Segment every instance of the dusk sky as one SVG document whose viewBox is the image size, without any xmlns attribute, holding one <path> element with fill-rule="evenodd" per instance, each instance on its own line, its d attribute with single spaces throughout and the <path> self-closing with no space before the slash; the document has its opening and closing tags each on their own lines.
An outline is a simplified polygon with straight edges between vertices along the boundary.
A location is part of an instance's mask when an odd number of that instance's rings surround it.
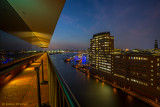
<svg viewBox="0 0 160 107">
<path fill-rule="evenodd" d="M 154 49 L 154 43 L 155 39 L 158 39 L 159 46 L 160 48 L 160 0 L 66 0 L 64 7 L 59 19 L 53 35 L 50 44 L 49 49 L 85 49 L 89 48 L 90 39 L 92 38 L 94 34 L 102 32 L 110 31 L 111 35 L 115 37 L 115 48 L 119 48 L 123 49 L 127 48 L 132 49 Z M 9 35 L 0 31 L 1 47 L 5 46 L 7 41 L 9 43 L 9 48 L 15 47 L 19 49 L 26 47 L 28 49 L 33 46 L 28 43 L 24 41 L 20 41 L 20 39 L 16 39 L 16 37 L 9 37 Z"/>
<path fill-rule="evenodd" d="M 89 42 L 90 40 L 93 36 L 93 34 L 101 32 L 110 31 L 111 35 L 115 37 L 115 48 L 128 48 L 132 49 L 137 48 L 143 49 L 154 48 L 154 40 L 157 38 L 160 46 L 160 0 L 66 0 L 66 2 L 58 22 L 51 41 L 49 48 L 54 49 L 82 49 L 89 48 Z"/>
</svg>

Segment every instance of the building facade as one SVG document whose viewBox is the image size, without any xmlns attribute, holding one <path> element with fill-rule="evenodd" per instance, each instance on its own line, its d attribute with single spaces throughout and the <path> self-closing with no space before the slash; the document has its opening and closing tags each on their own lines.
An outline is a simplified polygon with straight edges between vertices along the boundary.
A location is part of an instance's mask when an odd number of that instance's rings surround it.
<svg viewBox="0 0 160 107">
<path fill-rule="evenodd" d="M 105 73 L 109 73 L 110 75 L 112 68 L 112 58 L 111 54 L 112 55 L 114 51 L 114 37 L 112 36 L 110 36 L 110 32 L 104 32 L 96 34 L 93 35 L 93 39 L 90 40 L 90 47 L 89 54 L 91 69 L 93 69 L 99 71 L 99 70 L 104 72 L 103 76 Z"/>
<path fill-rule="evenodd" d="M 157 56 L 145 54 L 133 54 L 129 53 L 131 54 L 124 54 L 114 55 L 113 58 L 113 69 L 114 75 L 113 73 L 114 79 L 113 81 L 118 85 L 122 87 L 124 87 L 131 90 L 143 95 L 144 95 L 154 100 L 159 100 L 160 102 L 160 56 Z"/>
<path fill-rule="evenodd" d="M 104 33 L 100 33 L 93 35 L 93 39 L 90 40 L 90 47 L 89 51 L 90 63 L 91 67 L 90 72 L 91 73 L 109 81 L 115 84 L 120 86 L 120 87 L 134 91 L 140 94 L 150 98 L 154 100 L 160 101 L 160 55 L 154 54 L 153 54 L 146 52 L 140 53 L 142 52 L 136 52 L 136 53 L 131 51 L 129 52 L 120 52 L 122 53 L 117 52 L 117 48 L 115 53 L 114 51 L 114 37 L 110 35 L 109 31 Z"/>
</svg>

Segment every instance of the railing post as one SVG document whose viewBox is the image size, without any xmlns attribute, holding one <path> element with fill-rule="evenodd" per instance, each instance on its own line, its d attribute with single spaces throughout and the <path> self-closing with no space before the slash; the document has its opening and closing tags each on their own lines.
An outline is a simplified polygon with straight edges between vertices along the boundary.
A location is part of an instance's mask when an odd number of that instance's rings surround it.
<svg viewBox="0 0 160 107">
<path fill-rule="evenodd" d="M 44 78 L 43 67 L 43 60 L 41 60 L 42 72 L 42 84 L 44 82 Z"/>
<path fill-rule="evenodd" d="M 63 92 L 63 107 L 66 107 L 64 94 Z"/>
<path fill-rule="evenodd" d="M 49 84 L 48 83 L 48 81 L 44 81 L 44 75 L 43 64 L 43 60 L 41 60 L 41 64 L 42 68 L 41 66 L 42 70 L 42 80 L 41 85 Z"/>
<path fill-rule="evenodd" d="M 59 94 L 58 92 L 59 100 L 59 106 L 61 107 L 62 106 L 61 103 L 62 105 L 61 98 L 62 97 L 61 94 L 60 84 L 59 86 Z"/>
<path fill-rule="evenodd" d="M 39 67 L 36 67 L 35 70 L 36 70 L 37 78 L 37 89 L 38 101 L 38 107 L 41 107 L 41 97 L 40 90 L 40 86 L 39 73 Z"/>
</svg>

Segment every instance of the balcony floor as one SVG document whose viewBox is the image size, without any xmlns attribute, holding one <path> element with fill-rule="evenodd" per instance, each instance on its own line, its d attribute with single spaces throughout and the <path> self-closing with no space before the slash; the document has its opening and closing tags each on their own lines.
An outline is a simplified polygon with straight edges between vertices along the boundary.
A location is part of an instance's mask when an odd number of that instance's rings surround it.
<svg viewBox="0 0 160 107">
<path fill-rule="evenodd" d="M 36 73 L 34 69 L 34 67 L 38 66 L 40 63 L 42 58 L 43 60 L 44 76 L 44 80 L 47 81 L 48 81 L 47 61 L 47 53 L 44 53 L 43 55 L 28 67 L 19 74 L 16 77 L 11 80 L 6 84 L 0 88 L 0 107 L 7 106 L 12 106 L 17 107 L 21 106 L 30 107 L 35 107 L 37 104 L 38 103 L 37 98 L 37 92 L 36 77 Z M 48 103 L 49 101 L 49 89 L 48 84 L 45 84 L 40 86 L 41 90 L 41 102 L 44 103 Z M 41 79 L 41 66 L 40 68 L 40 81 Z"/>
</svg>

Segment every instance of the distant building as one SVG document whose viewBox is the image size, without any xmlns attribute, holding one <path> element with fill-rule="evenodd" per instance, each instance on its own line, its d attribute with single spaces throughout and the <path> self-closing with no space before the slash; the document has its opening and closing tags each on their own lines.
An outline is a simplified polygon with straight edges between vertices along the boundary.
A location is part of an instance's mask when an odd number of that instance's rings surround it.
<svg viewBox="0 0 160 107">
<path fill-rule="evenodd" d="M 91 67 L 91 71 L 101 71 L 105 73 L 109 73 L 109 74 L 111 73 L 112 65 L 112 58 L 111 56 L 114 52 L 114 37 L 112 36 L 110 36 L 110 32 L 104 32 L 96 34 L 93 35 L 93 39 L 90 40 L 90 45 L 89 58 Z"/>
<path fill-rule="evenodd" d="M 157 40 L 155 40 L 154 49 L 158 49 L 158 44 Z"/>
<path fill-rule="evenodd" d="M 146 96 L 154 100 L 156 100 L 160 101 L 160 54 L 155 52 L 150 53 L 152 52 L 145 50 L 135 49 L 132 51 L 128 49 L 124 51 L 122 51 L 119 49 L 114 49 L 114 38 L 112 35 L 111 37 L 109 32 L 103 32 L 105 33 L 100 33 L 93 35 L 93 39 L 90 40 L 90 49 L 89 53 L 91 69 L 90 68 L 90 73 L 91 73 L 109 81 L 120 86 L 121 87 L 127 89 L 129 89 L 138 93 Z M 158 49 L 158 44 L 154 46 Z M 158 42 L 156 41 L 155 45 L 156 44 Z"/>
<path fill-rule="evenodd" d="M 120 86 L 129 89 L 138 93 L 146 96 L 154 100 L 157 99 L 160 101 L 160 56 L 153 55 L 149 54 L 135 54 L 131 53 L 125 54 L 121 53 L 123 54 L 115 55 L 113 57 L 113 72 L 114 72 L 112 77 L 114 77 L 111 81 Z"/>
</svg>

